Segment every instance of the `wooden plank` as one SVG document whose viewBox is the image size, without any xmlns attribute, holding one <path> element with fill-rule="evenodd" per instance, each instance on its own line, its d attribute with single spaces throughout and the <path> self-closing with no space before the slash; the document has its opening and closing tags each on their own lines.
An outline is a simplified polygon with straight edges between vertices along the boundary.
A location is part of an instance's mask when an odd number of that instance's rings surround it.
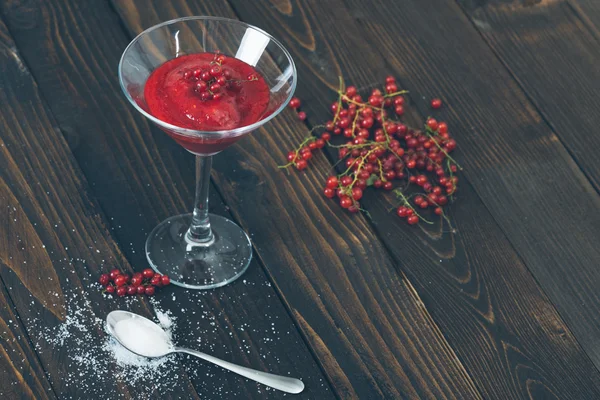
<svg viewBox="0 0 600 400">
<path fill-rule="evenodd" d="M 107 300 L 96 287 L 90 287 L 102 271 L 113 265 L 130 268 L 108 232 L 97 205 L 87 194 L 86 182 L 76 167 L 72 156 L 38 93 L 37 88 L 4 25 L 0 21 L 0 102 L 3 106 L 0 115 L 1 138 L 0 144 L 0 202 L 2 231 L 0 245 L 0 275 L 9 295 L 58 397 L 80 398 L 118 396 L 140 398 L 149 396 L 149 387 L 135 386 L 108 373 L 116 369 L 116 361 L 101 350 L 106 338 L 101 320 L 114 308 L 121 307 L 149 315 L 150 310 L 144 303 Z M 165 398 L 198 397 L 176 359 L 163 377 L 174 385 Z M 77 352 L 82 341 L 87 341 L 88 349 L 103 358 L 89 358 L 89 363 L 76 362 L 73 357 L 89 355 Z M 93 362 L 101 363 L 103 370 L 95 369 Z M 79 321 L 86 321 L 86 325 L 72 327 Z M 28 355 L 33 363 L 36 356 Z"/>
<path fill-rule="evenodd" d="M 382 12 L 381 5 L 366 9 L 357 2 L 348 2 L 361 33 L 379 44 L 374 48 L 393 65 L 405 88 L 429 98 L 440 95 L 448 105 L 439 117 L 448 120 L 461 146 L 466 176 L 520 255 L 596 365 L 600 365 L 600 349 L 595 343 L 600 331 L 600 321 L 594 317 L 600 310 L 600 303 L 595 289 L 600 283 L 600 272 L 596 267 L 600 260 L 600 249 L 596 244 L 600 231 L 600 198 L 553 131 L 539 115 L 507 71 L 453 2 L 441 4 L 428 0 L 424 1 L 389 5 L 389 14 Z M 429 112 L 426 102 L 418 102 L 420 109 Z M 427 26 L 417 23 L 430 17 Z M 391 37 L 406 38 L 400 42 Z"/>
<path fill-rule="evenodd" d="M 600 148 L 600 137 L 592 134 L 600 123 L 600 117 L 595 106 L 600 100 L 600 76 L 599 61 L 600 35 L 587 22 L 587 17 L 565 0 L 532 2 L 510 1 L 489 1 L 480 6 L 468 0 L 458 1 L 475 27 L 519 84 L 541 115 L 549 124 L 597 190 L 600 190 L 600 155 L 590 149 Z"/>
<path fill-rule="evenodd" d="M 422 232 L 408 227 L 388 214 L 392 203 L 375 196 L 366 196 L 360 203 L 368 209 L 380 237 L 410 280 L 424 303 L 484 395 L 491 398 L 544 397 L 552 393 L 565 398 L 593 397 L 598 391 L 598 373 L 547 297 L 543 293 L 504 234 L 468 182 L 463 180 L 459 202 L 453 208 L 452 219 L 458 227 L 457 235 L 444 235 L 438 228 Z M 273 33 L 289 46 L 297 63 L 302 81 L 297 91 L 305 101 L 303 108 L 308 112 L 309 120 L 318 123 L 330 118 L 326 110 L 335 96 L 328 88 L 337 88 L 337 73 L 352 78 L 347 80 L 365 89 L 382 80 L 391 70 L 373 44 L 364 40 L 366 33 L 346 28 L 358 25 L 341 2 L 272 3 L 262 6 L 234 0 L 233 4 L 240 17 Z M 514 374 L 515 370 L 527 364 L 529 376 Z M 571 376 L 586 376 L 585 383 L 571 380 Z M 574 368 L 566 380 L 564 368 Z M 529 385 L 530 379 L 540 383 Z"/>
<path fill-rule="evenodd" d="M 129 39 L 122 30 L 119 19 L 106 2 L 95 2 L 82 7 L 78 1 L 45 1 L 31 7 L 2 6 L 3 11 L 24 57 L 39 83 L 40 91 L 50 100 L 49 105 L 90 184 L 90 191 L 97 199 L 109 219 L 112 232 L 123 248 L 127 258 L 139 270 L 147 265 L 143 248 L 146 235 L 158 223 L 169 216 L 190 211 L 193 189 L 193 157 L 173 142 L 162 132 L 149 126 L 126 101 L 120 89 L 116 75 L 118 60 Z M 195 348 L 202 346 L 216 356 L 242 364 L 276 373 L 302 377 L 308 387 L 299 398 L 334 398 L 327 381 L 256 258 L 242 279 L 233 284 L 215 291 L 199 292 L 173 288 L 155 299 L 157 307 L 171 311 L 181 325 L 176 332 L 178 344 Z M 200 397 L 241 398 L 278 398 L 283 395 L 223 370 L 192 359 L 186 369 Z M 211 210 L 227 216 L 227 210 L 213 190 Z"/>
<path fill-rule="evenodd" d="M 0 397 L 4 399 L 57 399 L 38 360 L 35 351 L 31 346 L 26 333 L 16 313 L 3 285 L 0 290 Z"/>
<path fill-rule="evenodd" d="M 320 186 L 313 183 L 322 179 L 330 166 L 321 155 L 314 161 L 319 167 L 305 176 L 293 174 L 288 178 L 276 169 L 276 164 L 283 159 L 285 150 L 305 134 L 304 127 L 287 110 L 268 125 L 215 158 L 215 176 L 234 213 L 250 233 L 258 253 L 320 360 L 341 397 L 388 398 L 408 397 L 447 398 L 476 398 L 480 395 L 408 281 L 397 274 L 385 250 L 362 217 L 348 219 L 345 214 L 322 199 Z M 201 14 L 235 16 L 221 3 L 187 4 L 183 2 L 171 2 L 167 8 L 157 2 L 152 9 L 146 3 L 114 2 L 133 34 L 152 24 L 180 15 Z"/>
</svg>

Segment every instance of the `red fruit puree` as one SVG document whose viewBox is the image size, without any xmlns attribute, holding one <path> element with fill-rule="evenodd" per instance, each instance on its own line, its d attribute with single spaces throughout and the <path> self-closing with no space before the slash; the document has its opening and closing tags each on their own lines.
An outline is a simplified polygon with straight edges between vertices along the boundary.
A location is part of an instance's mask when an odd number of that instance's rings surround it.
<svg viewBox="0 0 600 400">
<path fill-rule="evenodd" d="M 253 124 L 263 117 L 269 103 L 269 88 L 264 79 L 253 67 L 235 58 L 213 53 L 200 53 L 182 56 L 168 61 L 160 66 L 149 76 L 144 89 L 145 100 L 150 113 L 160 120 L 178 127 L 203 131 L 218 131 L 229 130 Z M 178 143 L 190 151 L 201 154 L 211 154 L 222 150 L 236 141 L 242 136 L 230 137 L 218 134 L 188 135 L 164 128 Z"/>
</svg>

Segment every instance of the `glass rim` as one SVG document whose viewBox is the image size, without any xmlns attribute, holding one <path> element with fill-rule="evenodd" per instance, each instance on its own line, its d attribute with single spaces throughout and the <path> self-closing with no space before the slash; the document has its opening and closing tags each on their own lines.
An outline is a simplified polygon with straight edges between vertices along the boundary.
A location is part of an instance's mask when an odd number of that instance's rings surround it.
<svg viewBox="0 0 600 400">
<path fill-rule="evenodd" d="M 233 136 L 257 129 L 280 113 L 286 106 L 293 96 L 296 88 L 297 80 L 297 72 L 295 64 L 288 50 L 275 38 L 265 31 L 247 23 L 237 20 L 223 17 L 207 16 L 188 16 L 165 21 L 159 24 L 151 26 L 140 33 L 129 43 L 123 52 L 118 67 L 119 84 L 127 99 L 140 113 L 153 122 L 160 126 L 175 131 L 175 133 L 187 136 L 211 135 L 228 136 Z M 292 68 L 292 72 L 293 80 L 291 84 L 291 89 L 286 100 L 273 112 L 266 117 L 251 124 L 227 130 L 204 131 L 186 128 L 171 124 L 160 119 L 147 112 L 137 104 L 125 87 L 122 77 L 123 64 L 125 56 L 132 46 L 144 35 L 165 26 L 180 22 L 190 21 L 191 20 L 206 20 L 219 21 L 236 24 L 255 30 L 266 36 L 280 48 L 287 58 Z"/>
</svg>

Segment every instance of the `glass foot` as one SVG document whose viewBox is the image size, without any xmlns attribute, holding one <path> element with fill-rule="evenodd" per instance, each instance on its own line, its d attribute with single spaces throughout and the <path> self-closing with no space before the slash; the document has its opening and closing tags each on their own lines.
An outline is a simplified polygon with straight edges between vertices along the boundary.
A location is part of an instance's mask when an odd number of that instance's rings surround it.
<svg viewBox="0 0 600 400">
<path fill-rule="evenodd" d="M 223 286 L 233 281 L 243 274 L 249 265 L 252 255 L 252 249 L 250 241 L 246 234 L 238 225 L 223 217 L 209 213 L 211 226 L 214 236 L 214 241 L 205 246 L 199 245 L 186 239 L 186 234 L 191 222 L 192 214 L 184 214 L 171 217 L 161 223 L 153 229 L 146 241 L 146 253 L 149 264 L 155 271 L 169 276 L 172 284 L 193 289 L 209 289 Z"/>
</svg>

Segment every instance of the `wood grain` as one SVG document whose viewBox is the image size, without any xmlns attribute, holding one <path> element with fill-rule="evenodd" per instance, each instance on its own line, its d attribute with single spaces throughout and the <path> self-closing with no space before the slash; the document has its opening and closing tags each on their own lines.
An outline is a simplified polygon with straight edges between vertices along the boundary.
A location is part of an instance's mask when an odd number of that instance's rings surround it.
<svg viewBox="0 0 600 400">
<path fill-rule="evenodd" d="M 341 211 L 322 199 L 320 184 L 331 165 L 321 156 L 315 161 L 318 166 L 306 175 L 291 174 L 287 177 L 277 170 L 276 165 L 282 160 L 287 149 L 305 134 L 305 128 L 287 110 L 260 130 L 215 158 L 215 177 L 233 212 L 248 231 L 267 270 L 299 322 L 301 328 L 341 397 L 386 398 L 454 398 L 459 397 L 478 398 L 479 394 L 419 299 L 394 269 L 386 253 L 362 216 L 350 219 Z M 159 2 L 154 2 L 152 10 L 146 2 L 114 2 L 117 8 L 134 33 L 161 20 L 169 19 L 178 15 L 201 14 L 233 16 L 232 12 L 217 3 L 193 4 L 173 2 L 166 8 Z"/>
<path fill-rule="evenodd" d="M 4 25 L 0 22 L 0 101 L 3 105 L 0 115 L 0 126 L 3 132 L 0 144 L 0 207 L 3 211 L 0 275 L 15 308 L 47 374 L 57 397 L 87 398 L 90 392 L 137 398 L 144 396 L 145 388 L 135 387 L 114 377 L 104 380 L 102 376 L 89 376 L 87 380 L 73 378 L 80 375 L 81 367 L 68 357 L 68 350 L 78 345 L 78 333 L 64 335 L 63 346 L 54 346 L 52 340 L 58 333 L 62 323 L 74 317 L 73 311 L 92 322 L 84 330 L 95 333 L 89 338 L 99 350 L 106 336 L 100 322 L 113 307 L 127 308 L 149 315 L 149 308 L 140 303 L 127 306 L 121 303 L 108 302 L 97 288 L 91 286 L 101 272 L 113 264 L 129 270 L 127 262 L 109 234 L 98 206 L 87 194 L 87 183 L 77 168 L 65 142 L 39 94 L 37 88 Z M 175 365 L 165 376 L 177 385 L 167 397 L 176 398 L 184 395 L 194 398 L 198 398 L 180 366 Z M 115 367 L 115 361 L 111 359 L 105 361 L 112 371 Z M 10 390 L 11 381 L 3 381 L 3 390 Z M 47 397 L 54 397 L 52 390 L 45 387 Z M 27 355 L 31 363 L 35 362 L 35 356 Z"/>
<path fill-rule="evenodd" d="M 598 392 L 598 373 L 514 249 L 469 183 L 463 180 L 460 197 L 451 215 L 458 228 L 456 235 L 443 234 L 439 225 L 421 232 L 407 226 L 388 214 L 394 202 L 382 200 L 380 196 L 366 195 L 360 203 L 368 209 L 380 238 L 392 254 L 401 272 L 406 274 L 434 319 L 485 396 L 493 398 L 539 398 L 553 394 L 567 398 L 578 398 Z M 276 2 L 264 7 L 233 0 L 233 5 L 241 18 L 262 27 L 282 40 L 291 50 L 303 79 L 298 88 L 310 121 L 315 124 L 330 118 L 326 110 L 335 97 L 329 89 L 337 86 L 337 70 L 353 78 L 346 81 L 366 89 L 381 81 L 391 70 L 377 50 L 378 37 L 369 43 L 364 40 L 366 33 L 346 28 L 359 25 L 341 2 L 294 2 L 285 7 Z M 564 377 L 564 368 L 574 368 L 571 375 L 585 375 L 586 383 Z M 410 40 L 406 35 L 397 35 L 397 41 Z M 591 379 L 587 380 L 589 369 L 594 371 Z"/>
<path fill-rule="evenodd" d="M 148 232 L 162 220 L 172 215 L 190 211 L 193 191 L 193 157 L 169 139 L 163 132 L 153 128 L 127 103 L 119 88 L 116 72 L 118 61 L 129 40 L 122 29 L 118 19 L 107 3 L 98 2 L 81 8 L 78 2 L 55 1 L 32 4 L 9 3 L 3 10 L 26 60 L 40 84 L 40 91 L 50 99 L 60 99 L 49 104 L 91 186 L 90 192 L 95 195 L 110 221 L 111 231 L 122 247 L 126 256 L 137 269 L 145 268 L 146 262 L 143 246 Z M 332 398 L 329 385 L 256 259 L 240 281 L 216 291 L 198 292 L 172 288 L 155 299 L 161 309 L 171 310 L 178 320 L 177 341 L 181 346 L 198 347 L 199 342 L 216 356 L 266 371 L 302 377 L 308 387 L 300 398 Z M 283 395 L 225 371 L 191 359 L 188 374 L 201 397 L 255 398 L 278 398 Z M 226 207 L 213 190 L 211 211 L 227 215 Z"/>
<path fill-rule="evenodd" d="M 540 116 L 505 68 L 461 13 L 457 5 L 451 2 L 440 5 L 431 0 L 392 5 L 385 14 L 378 6 L 366 9 L 355 2 L 348 2 L 362 34 L 377 42 L 376 50 L 389 61 L 401 79 L 402 86 L 429 99 L 440 95 L 449 106 L 438 117 L 447 120 L 461 146 L 465 175 L 517 251 L 596 365 L 600 365 L 600 349 L 596 344 L 596 338 L 600 332 L 600 322 L 595 317 L 600 307 L 600 301 L 594 288 L 600 284 L 600 272 L 596 267 L 600 259 L 596 238 L 600 237 L 600 197 L 553 131 Z M 429 112 L 426 101 L 417 104 L 424 114 Z M 416 21 L 433 18 L 426 28 Z M 407 40 L 392 40 L 390 34 Z"/>
<path fill-rule="evenodd" d="M 526 3 L 519 1 L 487 1 L 483 3 L 471 0 L 459 0 L 460 4 L 476 28 L 515 79 L 541 115 L 555 131 L 557 136 L 596 188 L 600 191 L 600 155 L 590 149 L 600 148 L 600 137 L 591 134 L 600 123 L 600 119 L 595 106 L 600 100 L 600 77 L 598 48 L 600 41 L 599 32 L 588 24 L 588 15 L 575 8 L 567 1 L 537 1 Z"/>
<path fill-rule="evenodd" d="M 2 284 L 0 288 L 0 383 L 0 397 L 4 399 L 56 399 L 35 352 L 30 343 L 27 335 Z"/>
</svg>

